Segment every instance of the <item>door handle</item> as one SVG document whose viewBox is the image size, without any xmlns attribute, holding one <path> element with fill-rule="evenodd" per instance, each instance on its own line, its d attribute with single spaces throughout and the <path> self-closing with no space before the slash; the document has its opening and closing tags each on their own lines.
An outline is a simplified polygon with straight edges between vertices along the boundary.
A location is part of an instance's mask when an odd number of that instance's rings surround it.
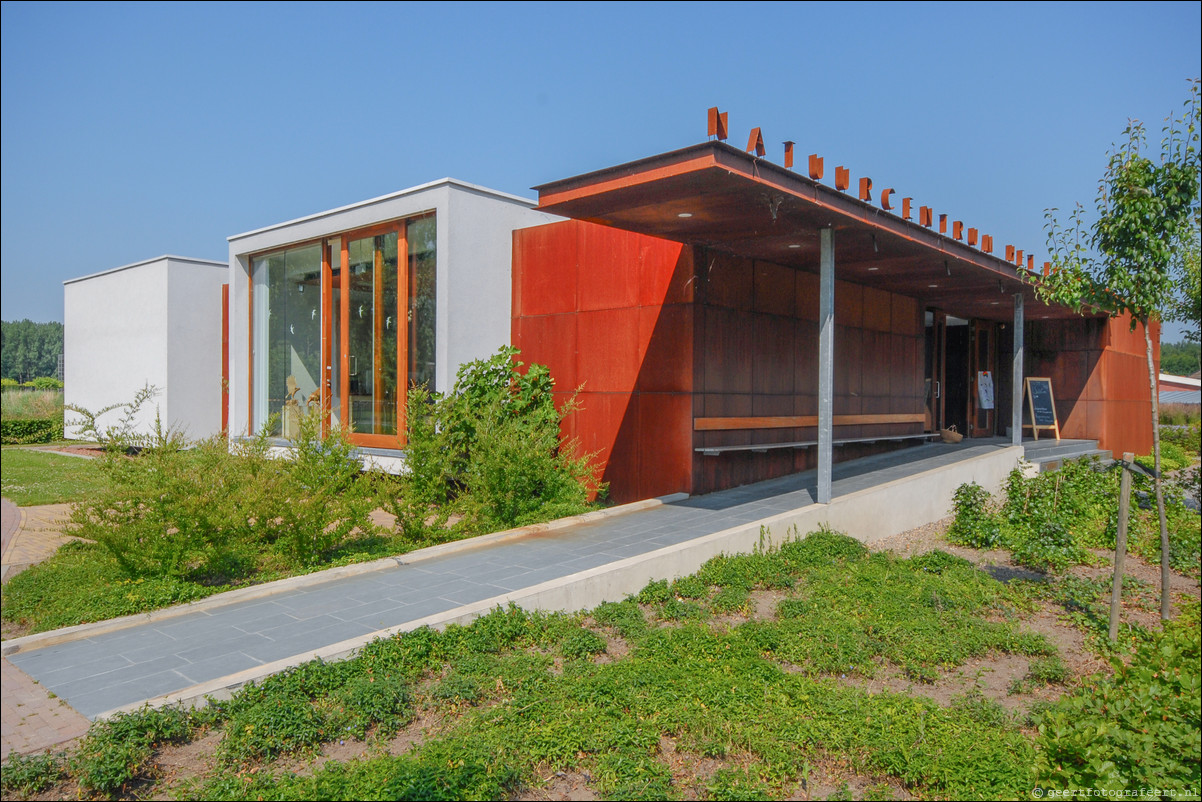
<svg viewBox="0 0 1202 802">
<path fill-rule="evenodd" d="M 934 382 L 935 386 L 934 398 L 941 398 L 941 382 L 937 380 Z"/>
</svg>

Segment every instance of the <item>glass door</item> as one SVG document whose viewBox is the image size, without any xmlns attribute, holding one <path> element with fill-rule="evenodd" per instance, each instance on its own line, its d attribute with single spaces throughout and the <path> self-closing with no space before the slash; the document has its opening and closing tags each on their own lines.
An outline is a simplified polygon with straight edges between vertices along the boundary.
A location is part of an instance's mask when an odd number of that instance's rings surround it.
<svg viewBox="0 0 1202 802">
<path fill-rule="evenodd" d="M 338 380 L 330 383 L 338 386 L 337 395 L 341 422 L 350 428 L 352 440 L 363 445 L 397 447 L 397 433 L 402 431 L 404 389 L 398 382 L 398 365 L 406 349 L 406 326 L 399 312 L 400 287 L 408 286 L 401 275 L 402 265 L 399 254 L 406 250 L 403 237 L 395 225 L 389 229 L 353 233 L 340 239 L 341 280 L 337 294 L 339 326 L 338 349 L 331 351 L 339 356 Z"/>
<path fill-rule="evenodd" d="M 946 315 L 939 310 L 929 309 L 925 313 L 925 399 L 926 403 L 925 432 L 936 432 L 943 428 L 944 410 Z"/>
<path fill-rule="evenodd" d="M 323 251 L 323 295 L 326 313 L 323 322 L 322 364 L 324 368 L 322 406 L 323 431 L 340 428 L 343 417 L 341 401 L 341 322 L 342 318 L 341 299 L 342 279 L 341 238 L 333 238 L 325 241 Z"/>
<path fill-rule="evenodd" d="M 972 437 L 993 436 L 995 424 L 995 391 L 994 380 L 996 361 L 996 349 L 995 326 L 991 321 L 976 320 L 973 325 L 972 378 L 972 389 L 969 400 Z"/>
</svg>

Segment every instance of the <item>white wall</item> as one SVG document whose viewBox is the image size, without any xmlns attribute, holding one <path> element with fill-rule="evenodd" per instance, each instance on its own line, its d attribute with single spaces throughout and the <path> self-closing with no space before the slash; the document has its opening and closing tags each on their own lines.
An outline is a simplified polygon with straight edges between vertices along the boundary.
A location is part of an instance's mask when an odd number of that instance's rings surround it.
<svg viewBox="0 0 1202 802">
<path fill-rule="evenodd" d="M 134 426 L 134 433 L 151 434 L 157 412 L 166 424 L 183 429 L 194 439 L 220 430 L 221 337 L 221 286 L 229 272 L 223 263 L 167 256 L 64 282 L 64 401 L 95 412 L 108 405 L 129 403 L 148 384 L 158 388 L 158 395 L 142 407 Z M 101 427 L 117 424 L 124 411 L 116 410 L 99 419 Z M 195 390 L 196 384 L 216 383 L 217 394 L 209 398 Z M 79 437 L 78 427 L 67 426 L 66 437 Z M 215 358 L 198 356 L 206 348 L 215 351 Z M 79 418 L 68 411 L 66 422 Z"/>
<path fill-rule="evenodd" d="M 173 424 L 183 427 L 188 438 L 199 439 L 220 433 L 222 413 L 222 287 L 228 280 L 228 264 L 212 262 L 187 262 L 171 258 L 170 265 L 167 330 L 169 359 L 166 392 L 168 415 Z"/>
<path fill-rule="evenodd" d="M 444 391 L 452 386 L 458 365 L 487 356 L 512 340 L 512 232 L 516 229 L 554 222 L 562 218 L 512 204 L 502 204 L 485 194 L 472 188 L 457 188 L 450 193 L 447 230 L 449 234 L 446 258 L 442 258 L 441 229 L 439 247 L 438 298 L 437 388 Z"/>
<path fill-rule="evenodd" d="M 512 297 L 512 230 L 562 219 L 531 210 L 535 202 L 451 179 L 444 179 L 382 197 L 230 237 L 230 435 L 245 435 L 251 426 L 248 400 L 250 265 L 251 255 L 428 212 L 435 212 L 437 223 L 436 390 L 448 390 L 460 363 L 487 355 L 510 341 Z"/>
</svg>

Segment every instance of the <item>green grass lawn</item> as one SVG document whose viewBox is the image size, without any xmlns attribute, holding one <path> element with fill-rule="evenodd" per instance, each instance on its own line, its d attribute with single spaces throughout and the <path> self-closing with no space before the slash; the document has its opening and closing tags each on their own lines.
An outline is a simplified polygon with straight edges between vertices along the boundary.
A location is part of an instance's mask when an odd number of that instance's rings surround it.
<svg viewBox="0 0 1202 802">
<path fill-rule="evenodd" d="M 0 490 L 3 496 L 20 506 L 29 506 L 80 501 L 104 486 L 106 481 L 96 460 L 87 459 L 18 448 L 7 447 L 0 451 Z"/>
</svg>

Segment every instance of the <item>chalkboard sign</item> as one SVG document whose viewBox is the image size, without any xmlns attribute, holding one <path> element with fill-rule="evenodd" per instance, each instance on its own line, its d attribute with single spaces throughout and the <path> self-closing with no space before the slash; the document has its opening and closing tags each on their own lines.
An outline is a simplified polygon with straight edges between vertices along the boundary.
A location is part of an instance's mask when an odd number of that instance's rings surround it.
<svg viewBox="0 0 1202 802">
<path fill-rule="evenodd" d="M 1037 441 L 1040 429 L 1052 429 L 1058 441 L 1060 436 L 1051 383 L 1051 379 L 1046 377 L 1031 377 L 1026 379 L 1026 392 L 1031 423 L 1025 425 L 1031 427 Z"/>
</svg>

